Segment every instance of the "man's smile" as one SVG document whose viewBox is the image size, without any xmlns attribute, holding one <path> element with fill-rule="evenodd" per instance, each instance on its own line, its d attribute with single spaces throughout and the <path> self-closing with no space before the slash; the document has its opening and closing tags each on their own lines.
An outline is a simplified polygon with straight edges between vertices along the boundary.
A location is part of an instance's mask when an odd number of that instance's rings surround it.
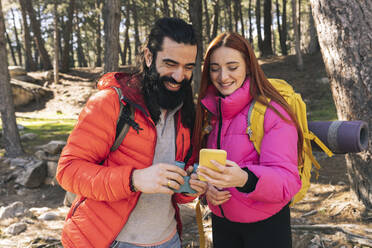
<svg viewBox="0 0 372 248">
<path fill-rule="evenodd" d="M 181 88 L 182 84 L 180 83 L 171 83 L 170 81 L 166 81 L 165 80 L 164 85 L 168 90 L 173 91 L 177 91 Z"/>
</svg>

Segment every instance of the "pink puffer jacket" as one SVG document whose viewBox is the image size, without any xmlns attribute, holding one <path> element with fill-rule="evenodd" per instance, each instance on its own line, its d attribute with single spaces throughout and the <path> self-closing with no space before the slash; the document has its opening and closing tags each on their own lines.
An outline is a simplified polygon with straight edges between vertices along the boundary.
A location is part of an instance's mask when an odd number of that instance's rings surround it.
<svg viewBox="0 0 372 248">
<path fill-rule="evenodd" d="M 252 99 L 249 90 L 249 79 L 247 79 L 242 86 L 232 94 L 223 98 L 219 96 L 216 89 L 212 84 L 208 89 L 207 96 L 201 101 L 205 108 L 212 113 L 212 123 L 213 129 L 208 137 L 207 148 L 219 148 L 227 151 L 227 159 L 235 162 L 242 168 L 246 167 L 257 176 L 258 180 L 254 190 L 249 193 L 243 193 L 234 188 L 225 188 L 231 193 L 232 197 L 225 203 L 219 206 L 209 205 L 212 212 L 218 216 L 227 218 L 231 221 L 246 223 L 254 222 L 266 219 L 276 213 L 284 207 L 300 189 L 301 183 L 297 167 L 297 142 L 298 138 L 295 126 L 284 121 L 272 110 L 268 108 L 265 115 L 264 124 L 264 134 L 261 146 L 261 156 L 257 153 L 246 132 L 247 124 L 247 115 Z M 289 120 L 289 115 L 277 103 L 273 102 L 272 105 Z M 222 111 L 222 123 L 221 128 L 219 125 L 220 121 L 220 108 Z M 219 133 L 220 131 L 220 145 L 217 144 Z M 221 212 L 222 207 L 223 215 Z"/>
</svg>

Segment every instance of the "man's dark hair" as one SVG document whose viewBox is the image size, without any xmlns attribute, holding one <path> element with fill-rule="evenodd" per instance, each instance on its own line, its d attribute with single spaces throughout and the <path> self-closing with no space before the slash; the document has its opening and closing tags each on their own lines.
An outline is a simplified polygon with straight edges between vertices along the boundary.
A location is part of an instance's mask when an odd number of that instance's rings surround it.
<svg viewBox="0 0 372 248">
<path fill-rule="evenodd" d="M 138 57 L 139 73 L 142 77 L 142 91 L 147 107 L 154 122 L 158 123 L 160 116 L 160 108 L 158 100 L 156 99 L 156 95 L 159 91 L 158 86 L 154 82 L 158 77 L 155 67 L 155 63 L 158 51 L 161 51 L 165 36 L 178 43 L 183 43 L 189 45 L 196 45 L 196 37 L 192 26 L 181 19 L 177 18 L 162 18 L 157 20 L 150 32 L 149 36 Z M 182 123 L 184 126 L 192 129 L 193 127 L 195 115 L 195 108 L 193 100 L 192 88 L 189 82 L 185 89 L 183 96 L 183 106 L 181 110 L 182 114 Z M 152 63 L 149 69 L 147 66 L 144 57 L 144 48 L 148 48 L 152 55 Z"/>
<path fill-rule="evenodd" d="M 167 37 L 178 43 L 182 43 L 190 45 L 196 45 L 197 43 L 195 34 L 193 28 L 191 24 L 187 24 L 184 20 L 177 18 L 172 18 L 166 17 L 157 20 L 154 25 L 149 34 L 148 39 L 142 48 L 139 55 L 139 60 L 140 72 L 143 72 L 147 67 L 145 63 L 144 56 L 144 49 L 147 48 L 149 49 L 153 56 L 152 61 L 155 61 L 157 56 L 157 52 L 161 50 L 164 38 Z"/>
</svg>

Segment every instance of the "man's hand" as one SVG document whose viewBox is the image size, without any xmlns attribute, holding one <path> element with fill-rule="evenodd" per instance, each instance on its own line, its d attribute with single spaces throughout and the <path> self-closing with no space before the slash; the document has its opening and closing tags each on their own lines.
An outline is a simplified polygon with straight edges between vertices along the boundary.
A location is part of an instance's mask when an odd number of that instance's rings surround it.
<svg viewBox="0 0 372 248">
<path fill-rule="evenodd" d="M 183 176 L 187 175 L 186 171 L 174 165 L 162 163 L 158 163 L 160 164 L 155 164 L 147 168 L 143 169 L 137 169 L 133 171 L 132 180 L 133 186 L 139 191 L 146 193 L 161 193 L 172 194 L 174 193 L 172 189 L 179 189 L 180 185 L 184 183 Z"/>
<path fill-rule="evenodd" d="M 219 172 L 213 170 L 207 167 L 199 166 L 197 174 L 203 176 L 208 182 L 216 187 L 220 188 L 237 187 L 241 187 L 245 185 L 248 179 L 248 174 L 243 170 L 234 162 L 226 159 L 226 167 L 217 162 L 213 160 L 210 161 L 219 169 Z"/>
<path fill-rule="evenodd" d="M 229 191 L 221 191 L 217 189 L 217 188 L 210 184 L 208 184 L 208 188 L 206 193 L 206 197 L 207 201 L 213 205 L 220 205 L 224 203 L 230 199 L 231 197 L 231 195 Z"/>
</svg>

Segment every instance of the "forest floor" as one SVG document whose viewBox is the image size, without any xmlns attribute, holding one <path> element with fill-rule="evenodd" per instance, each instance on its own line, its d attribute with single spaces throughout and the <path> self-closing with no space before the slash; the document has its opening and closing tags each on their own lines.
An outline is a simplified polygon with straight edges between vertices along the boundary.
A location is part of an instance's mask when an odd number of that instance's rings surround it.
<svg viewBox="0 0 372 248">
<path fill-rule="evenodd" d="M 343 248 L 372 247 L 372 213 L 366 209 L 354 196 L 350 190 L 345 155 L 339 155 L 329 158 L 318 154 L 319 161 L 322 167 L 317 180 L 313 175 L 311 187 L 303 200 L 291 208 L 293 248 L 315 248 L 336 247 Z M 31 214 L 22 217 L 4 220 L 0 220 L 0 247 L 61 247 L 59 240 L 64 218 L 69 208 L 63 206 L 64 190 L 57 185 L 45 185 L 36 189 L 22 188 L 11 180 L 5 180 L 12 172 L 10 165 L 2 164 L 0 159 L 0 207 L 8 205 L 16 201 L 22 201 Z M 295 56 L 268 58 L 260 61 L 267 76 L 281 78 L 289 81 L 308 103 L 310 115 L 315 115 L 313 119 L 336 118 L 334 107 L 332 101 L 329 85 L 320 79 L 326 77 L 321 55 L 304 56 L 305 71 L 300 72 L 295 70 Z M 95 86 L 102 70 L 98 69 L 75 69 L 67 74 L 62 74 L 60 84 L 49 84 L 49 89 L 53 91 L 54 97 L 45 102 L 36 103 L 17 109 L 17 117 L 43 118 L 76 118 L 84 104 L 91 94 L 96 91 Z M 181 211 L 184 224 L 183 237 L 184 243 L 183 247 L 199 247 L 198 233 L 195 218 L 195 202 L 181 207 Z M 23 222 L 27 224 L 27 230 L 15 236 L 6 234 L 5 230 L 11 223 Z M 47 221 L 38 219 L 41 213 L 53 212 L 57 215 L 56 219 Z M 211 239 L 210 219 L 206 216 L 204 223 L 207 240 Z M 43 72 L 29 74 L 34 77 L 43 80 Z"/>
</svg>

